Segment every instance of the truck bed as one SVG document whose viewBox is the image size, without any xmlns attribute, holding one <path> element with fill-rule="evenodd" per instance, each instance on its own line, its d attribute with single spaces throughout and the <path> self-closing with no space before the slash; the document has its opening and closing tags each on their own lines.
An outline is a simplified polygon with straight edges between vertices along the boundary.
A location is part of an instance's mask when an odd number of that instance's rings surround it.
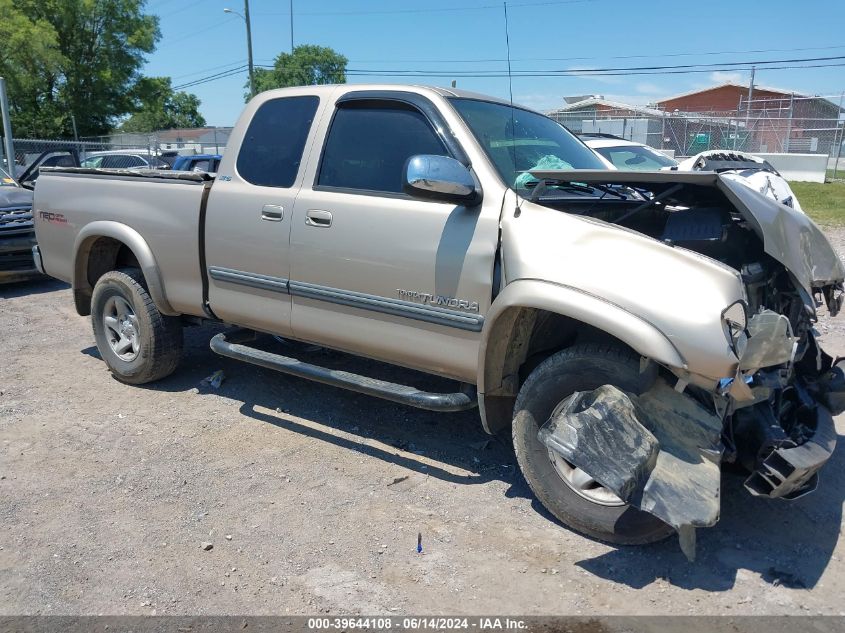
<svg viewBox="0 0 845 633">
<path fill-rule="evenodd" d="M 162 170 L 137 171 L 83 168 L 45 168 L 39 179 L 35 197 L 35 220 L 39 227 L 39 241 L 45 272 L 68 282 L 85 278 L 86 271 L 75 271 L 74 252 L 86 252 L 97 247 L 93 235 L 125 234 L 139 244 L 146 244 L 158 270 L 163 292 L 169 305 L 175 313 L 202 315 L 202 277 L 200 262 L 199 224 L 206 193 L 214 178 L 208 174 L 200 172 L 173 172 Z M 135 253 L 140 261 L 143 254 Z"/>
</svg>

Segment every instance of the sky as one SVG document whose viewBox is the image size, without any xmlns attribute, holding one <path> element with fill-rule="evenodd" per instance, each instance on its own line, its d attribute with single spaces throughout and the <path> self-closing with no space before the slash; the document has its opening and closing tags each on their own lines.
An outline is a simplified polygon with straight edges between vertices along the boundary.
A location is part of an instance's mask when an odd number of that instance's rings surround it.
<svg viewBox="0 0 845 633">
<path fill-rule="evenodd" d="M 748 2 L 711 0 L 701 3 L 660 0 L 508 0 L 508 30 L 512 72 L 582 71 L 554 77 L 512 77 L 513 101 L 543 111 L 563 105 L 563 96 L 593 94 L 636 105 L 727 81 L 748 82 L 750 62 L 843 56 L 803 64 L 845 64 L 845 3 L 840 0 L 773 0 Z M 507 50 L 503 3 L 497 0 L 310 0 L 293 0 L 293 43 L 329 46 L 349 58 L 348 69 L 366 73 L 348 77 L 348 83 L 410 83 L 449 86 L 454 78 L 458 87 L 508 99 Z M 148 0 L 146 11 L 159 16 L 162 38 L 142 71 L 149 76 L 171 76 L 175 87 L 247 64 L 245 24 L 239 16 L 223 12 L 226 7 L 243 14 L 244 0 Z M 290 0 L 250 0 L 254 64 L 271 64 L 278 53 L 291 51 Z M 780 64 L 758 64 L 755 84 L 832 97 L 835 102 L 845 87 L 845 65 L 823 68 L 773 69 Z M 243 107 L 247 71 L 184 89 L 201 98 L 201 110 L 209 125 L 232 126 Z M 590 76 L 583 73 L 593 69 L 688 65 L 713 64 L 693 74 L 647 70 L 651 74 Z M 396 74 L 422 70 L 443 73 L 441 77 L 403 77 Z M 500 76 L 468 77 L 463 75 L 479 71 Z M 376 71 L 389 71 L 390 77 L 367 75 Z"/>
</svg>

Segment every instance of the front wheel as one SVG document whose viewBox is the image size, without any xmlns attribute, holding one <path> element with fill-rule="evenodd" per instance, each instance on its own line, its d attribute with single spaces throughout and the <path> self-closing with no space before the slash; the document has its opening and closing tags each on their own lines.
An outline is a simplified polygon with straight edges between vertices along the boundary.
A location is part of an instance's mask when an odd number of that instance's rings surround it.
<svg viewBox="0 0 845 633">
<path fill-rule="evenodd" d="M 595 481 L 588 472 L 569 463 L 539 440 L 537 431 L 575 391 L 590 391 L 606 384 L 611 384 L 626 392 L 639 393 L 648 388 L 649 377 L 640 373 L 639 357 L 632 352 L 615 346 L 589 343 L 577 345 L 556 353 L 537 366 L 520 389 L 516 402 L 512 431 L 515 451 L 519 466 L 529 486 L 540 501 L 555 517 L 574 530 L 600 540 L 618 544 L 644 544 L 664 539 L 674 533 L 672 528 L 652 515 L 627 505 L 611 491 Z"/>
<path fill-rule="evenodd" d="M 120 381 L 130 384 L 143 384 L 163 378 L 172 373 L 177 366 L 181 357 L 183 339 L 181 321 L 176 317 L 161 315 L 147 291 L 142 272 L 136 268 L 105 272 L 99 279 L 93 291 L 91 316 L 94 335 L 99 352 L 112 374 Z"/>
</svg>

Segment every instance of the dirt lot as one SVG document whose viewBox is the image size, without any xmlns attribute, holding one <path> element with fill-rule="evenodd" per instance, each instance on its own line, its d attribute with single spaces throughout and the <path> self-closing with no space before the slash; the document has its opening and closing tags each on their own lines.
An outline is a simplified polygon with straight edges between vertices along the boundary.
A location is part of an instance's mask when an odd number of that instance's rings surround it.
<svg viewBox="0 0 845 633">
<path fill-rule="evenodd" d="M 94 347 L 89 319 L 76 316 L 69 289 L 54 281 L 0 288 L 0 614 L 259 614 L 286 613 L 739 614 L 845 613 L 845 546 L 839 544 L 845 488 L 845 452 L 841 447 L 824 471 L 818 492 L 793 503 L 751 499 L 735 474 L 723 477 L 723 517 L 716 528 L 699 531 L 698 561 L 688 564 L 674 540 L 643 548 L 616 548 L 586 539 L 553 522 L 533 498 L 516 470 L 512 448 L 483 434 L 476 413 L 441 415 L 422 412 L 280 375 L 215 356 L 207 347 L 214 328 L 187 329 L 183 367 L 165 382 L 143 388 L 125 386 L 111 378 Z M 845 355 L 845 316 L 837 326 L 823 320 L 819 325 L 827 352 Z M 218 368 L 227 376 L 218 391 L 197 386 Z M 334 354 L 325 359 L 345 368 L 360 369 L 364 362 Z M 845 231 L 831 235 L 845 253 Z M 417 533 L 422 533 L 423 554 L 416 553 Z"/>
</svg>

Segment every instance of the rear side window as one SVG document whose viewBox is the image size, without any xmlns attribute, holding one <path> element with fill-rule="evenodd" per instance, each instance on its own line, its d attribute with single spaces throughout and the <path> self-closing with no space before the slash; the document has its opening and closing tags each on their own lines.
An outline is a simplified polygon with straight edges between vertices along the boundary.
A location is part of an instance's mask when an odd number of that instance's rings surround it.
<svg viewBox="0 0 845 633">
<path fill-rule="evenodd" d="M 448 155 L 448 151 L 424 115 L 416 109 L 397 102 L 379 104 L 354 102 L 336 111 L 326 142 L 317 184 L 323 186 L 393 193 L 402 193 L 403 169 L 408 157 L 419 154 Z"/>
<path fill-rule="evenodd" d="M 249 125 L 237 159 L 237 168 L 241 177 L 251 184 L 272 187 L 288 188 L 293 185 L 301 162 L 305 144 L 320 100 L 315 96 L 298 96 L 275 99 L 267 102 L 260 106 Z"/>
<path fill-rule="evenodd" d="M 145 166 L 147 166 L 146 162 L 138 156 L 128 155 L 109 155 L 104 157 L 100 167 L 108 168 L 124 169 Z"/>
<path fill-rule="evenodd" d="M 92 168 L 97 168 L 101 166 L 103 160 L 103 156 L 97 156 L 88 158 L 87 158 L 81 162 L 81 167 Z"/>
</svg>

